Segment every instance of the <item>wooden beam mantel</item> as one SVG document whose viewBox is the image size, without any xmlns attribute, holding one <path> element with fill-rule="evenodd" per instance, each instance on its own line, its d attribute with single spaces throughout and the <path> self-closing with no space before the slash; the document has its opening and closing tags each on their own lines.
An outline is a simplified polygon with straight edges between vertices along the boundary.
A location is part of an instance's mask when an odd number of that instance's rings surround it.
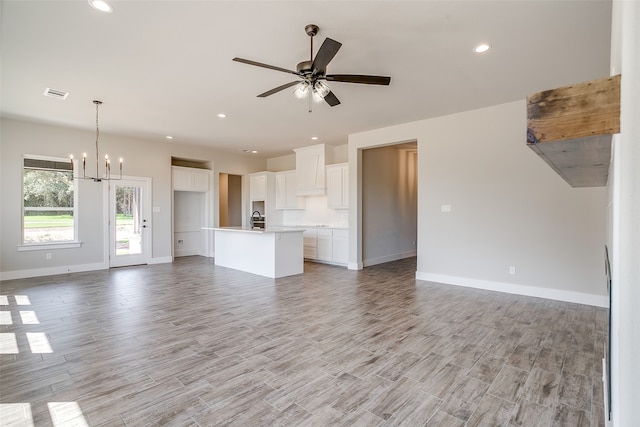
<svg viewBox="0 0 640 427">
<path fill-rule="evenodd" d="M 620 85 L 621 75 L 600 79 L 536 93 L 527 97 L 527 145 L 535 152 L 573 187 L 583 187 L 604 186 L 607 182 L 610 157 L 612 135 L 620 132 Z"/>
</svg>

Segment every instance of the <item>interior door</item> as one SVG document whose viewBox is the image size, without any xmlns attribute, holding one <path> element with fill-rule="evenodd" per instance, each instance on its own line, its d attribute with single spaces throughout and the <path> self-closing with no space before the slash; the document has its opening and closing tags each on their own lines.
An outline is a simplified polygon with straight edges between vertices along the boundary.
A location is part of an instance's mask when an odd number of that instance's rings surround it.
<svg viewBox="0 0 640 427">
<path fill-rule="evenodd" d="M 117 267 L 142 264 L 148 264 L 150 248 L 149 242 L 151 234 L 149 217 L 150 195 L 150 180 L 146 178 L 110 181 L 109 195 L 110 201 L 109 239 L 110 253 L 109 267 Z"/>
</svg>

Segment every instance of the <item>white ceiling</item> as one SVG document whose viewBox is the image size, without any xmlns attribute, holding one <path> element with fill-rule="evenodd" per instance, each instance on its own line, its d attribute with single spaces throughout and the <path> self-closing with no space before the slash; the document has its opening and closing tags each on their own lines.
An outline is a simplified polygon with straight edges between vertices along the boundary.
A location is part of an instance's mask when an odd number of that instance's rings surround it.
<svg viewBox="0 0 640 427">
<path fill-rule="evenodd" d="M 192 143 L 234 151 L 257 149 L 264 158 L 291 153 L 290 149 L 318 143 L 344 144 L 351 133 L 522 99 L 533 92 L 606 76 L 609 72 L 611 1 L 405 1 L 112 1 L 115 11 L 106 15 L 91 8 L 85 0 L 49 1 L 2 1 L 1 115 L 95 130 L 94 98 L 104 101 L 100 111 L 100 132 L 129 135 L 168 143 L 164 136 L 174 135 L 173 143 Z M 295 99 L 291 88 L 263 99 L 255 95 L 295 79 L 287 74 L 231 61 L 237 56 L 290 69 L 309 57 L 309 39 L 303 28 L 311 22 L 321 28 L 313 44 L 316 51 L 326 36 L 344 44 L 327 69 L 329 73 L 391 75 L 389 87 L 328 82 L 342 104 L 333 108 L 324 103 L 313 105 L 313 113 L 308 113 L 307 102 Z M 46 87 L 71 92 L 65 102 L 41 95 Z M 479 56 L 471 50 L 478 42 L 489 42 L 493 49 Z M 223 111 L 225 119 L 216 118 Z"/>
</svg>

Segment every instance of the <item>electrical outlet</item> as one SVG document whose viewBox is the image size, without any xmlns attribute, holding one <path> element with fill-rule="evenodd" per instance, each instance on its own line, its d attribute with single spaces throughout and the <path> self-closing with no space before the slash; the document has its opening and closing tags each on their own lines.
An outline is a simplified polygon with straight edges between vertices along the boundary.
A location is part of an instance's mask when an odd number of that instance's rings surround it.
<svg viewBox="0 0 640 427">
<path fill-rule="evenodd" d="M 46 253 L 46 258 L 47 260 L 51 260 L 52 258 L 52 253 Z"/>
<path fill-rule="evenodd" d="M 177 243 L 178 243 L 178 246 L 182 246 L 184 243 L 185 242 L 181 239 L 179 239 Z"/>
<path fill-rule="evenodd" d="M 515 275 L 516 273 L 516 267 L 514 266 L 510 266 L 509 269 L 509 274 L 511 275 Z"/>
</svg>

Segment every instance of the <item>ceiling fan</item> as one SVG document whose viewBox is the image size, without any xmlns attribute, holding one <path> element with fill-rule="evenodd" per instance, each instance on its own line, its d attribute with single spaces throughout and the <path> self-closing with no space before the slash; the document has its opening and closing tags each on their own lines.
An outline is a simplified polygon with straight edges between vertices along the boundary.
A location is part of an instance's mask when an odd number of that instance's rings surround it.
<svg viewBox="0 0 640 427">
<path fill-rule="evenodd" d="M 311 38 L 310 60 L 301 62 L 297 66 L 295 71 L 250 60 L 237 57 L 233 58 L 234 61 L 296 75 L 301 79 L 289 82 L 258 95 L 258 97 L 267 97 L 290 87 L 297 86 L 294 94 L 299 98 L 304 98 L 311 92 L 312 96 L 319 97 L 332 107 L 340 104 L 339 100 L 324 81 L 329 81 L 364 84 L 381 85 L 389 85 L 391 78 L 382 76 L 344 74 L 326 74 L 327 66 L 343 44 L 327 37 L 314 58 L 313 53 L 313 37 L 318 33 L 319 27 L 313 24 L 305 26 L 305 32 Z"/>
</svg>

